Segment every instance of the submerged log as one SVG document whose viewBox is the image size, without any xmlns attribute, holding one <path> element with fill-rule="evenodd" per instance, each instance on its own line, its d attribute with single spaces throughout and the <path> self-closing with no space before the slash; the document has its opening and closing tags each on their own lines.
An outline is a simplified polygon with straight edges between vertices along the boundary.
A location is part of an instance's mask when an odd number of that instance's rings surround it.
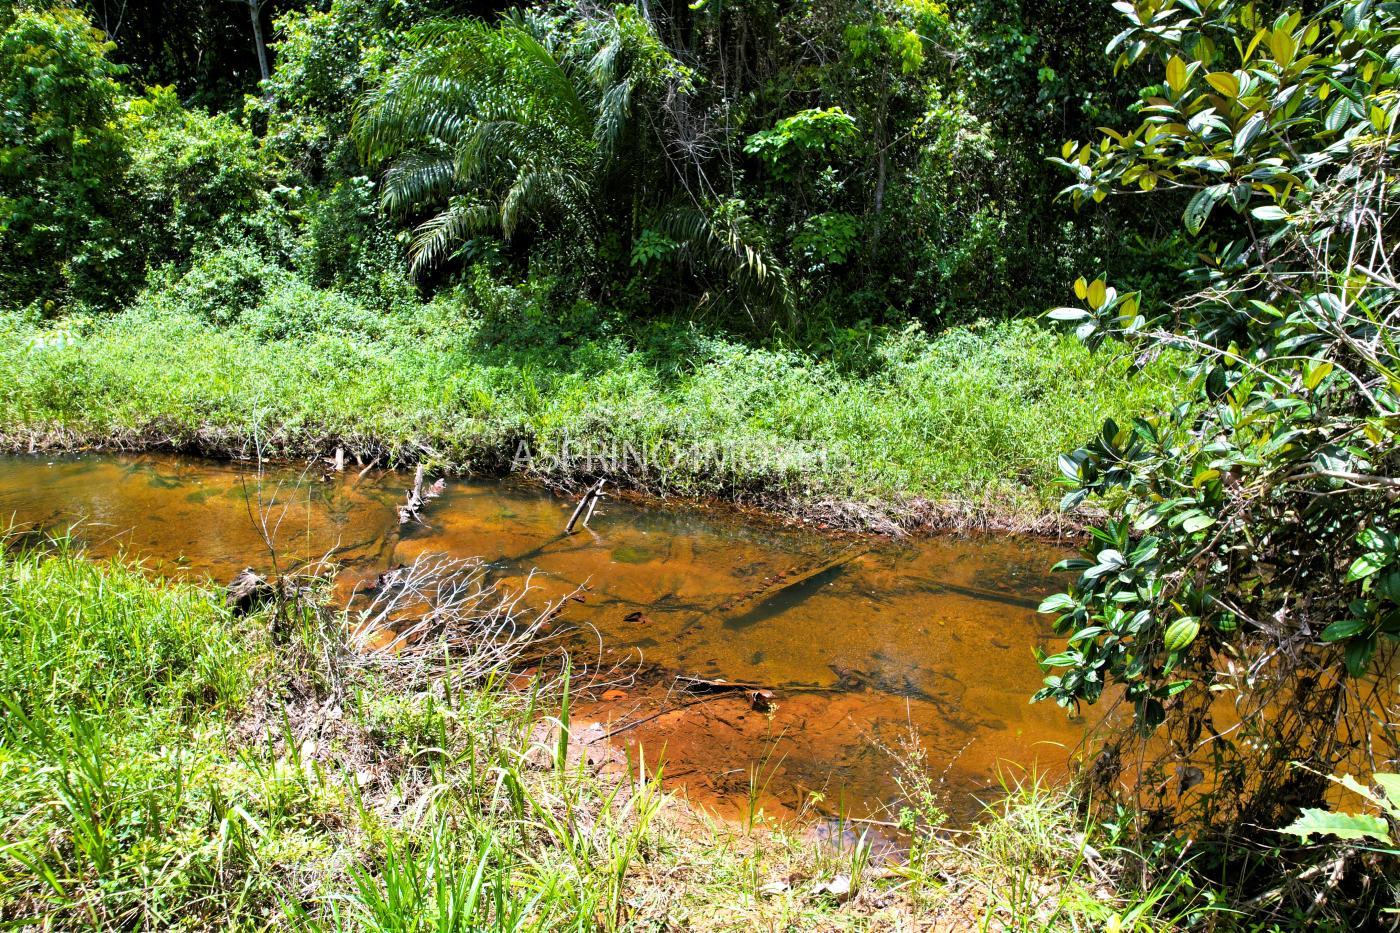
<svg viewBox="0 0 1400 933">
<path fill-rule="evenodd" d="M 733 682 L 720 679 L 709 679 L 683 675 L 677 677 L 675 682 L 684 692 L 711 695 L 731 693 L 743 693 L 751 708 L 759 712 L 767 712 L 772 709 L 775 693 L 770 687 L 755 683 Z"/>
<path fill-rule="evenodd" d="M 751 682 L 736 682 L 718 678 L 714 679 L 685 675 L 676 675 L 675 680 L 676 685 L 685 692 L 702 693 L 727 692 L 751 690 L 772 690 L 769 686 Z"/>
<path fill-rule="evenodd" d="M 718 612 L 726 617 L 723 624 L 726 629 L 740 629 L 747 628 L 799 605 L 843 573 L 849 563 L 869 553 L 869 548 L 853 547 L 800 571 L 782 573 L 749 592 L 730 600 L 718 607 Z"/>
<path fill-rule="evenodd" d="M 937 580 L 923 578 L 914 581 L 928 592 L 947 592 L 975 599 L 999 603 L 1020 608 L 1036 610 L 1041 603 L 1037 600 L 979 587 L 955 584 Z"/>
</svg>

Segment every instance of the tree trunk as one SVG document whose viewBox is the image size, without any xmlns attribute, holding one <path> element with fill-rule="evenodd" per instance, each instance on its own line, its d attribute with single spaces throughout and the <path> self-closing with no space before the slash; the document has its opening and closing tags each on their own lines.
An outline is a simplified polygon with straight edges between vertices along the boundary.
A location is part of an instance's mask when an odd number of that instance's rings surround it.
<svg viewBox="0 0 1400 933">
<path fill-rule="evenodd" d="M 887 158 L 882 121 L 880 131 L 876 135 L 877 154 L 877 179 L 874 194 L 873 203 L 874 220 L 870 247 L 872 260 L 878 253 L 884 225 L 883 209 L 887 178 Z"/>
<path fill-rule="evenodd" d="M 266 47 L 263 35 L 260 15 L 261 5 L 260 0 L 246 0 L 249 8 L 251 17 L 255 44 L 260 70 L 261 80 L 266 81 L 270 76 Z"/>
</svg>

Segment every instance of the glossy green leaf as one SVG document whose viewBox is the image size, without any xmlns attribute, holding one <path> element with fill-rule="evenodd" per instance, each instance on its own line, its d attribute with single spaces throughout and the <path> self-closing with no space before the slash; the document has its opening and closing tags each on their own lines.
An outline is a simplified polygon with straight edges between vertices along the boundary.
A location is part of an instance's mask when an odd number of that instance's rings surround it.
<svg viewBox="0 0 1400 933">
<path fill-rule="evenodd" d="M 1193 234 L 1199 233 L 1216 205 L 1227 193 L 1228 187 L 1224 185 L 1213 185 L 1197 192 L 1188 203 L 1183 216 L 1183 220 L 1187 230 Z"/>
<path fill-rule="evenodd" d="M 1173 622 L 1164 632 L 1164 646 L 1168 652 L 1179 652 L 1191 644 L 1199 634 L 1200 628 L 1200 621 L 1194 617 L 1183 617 Z"/>
<path fill-rule="evenodd" d="M 1370 628 L 1370 624 L 1364 620 L 1352 619 L 1347 619 L 1330 624 L 1321 634 L 1320 639 L 1324 642 L 1334 642 L 1344 640 L 1353 637 L 1366 631 Z"/>
<path fill-rule="evenodd" d="M 1355 582 L 1375 574 L 1389 565 L 1393 561 L 1393 556 L 1382 552 L 1368 552 L 1356 558 L 1349 568 L 1345 578 L 1346 582 Z"/>
</svg>

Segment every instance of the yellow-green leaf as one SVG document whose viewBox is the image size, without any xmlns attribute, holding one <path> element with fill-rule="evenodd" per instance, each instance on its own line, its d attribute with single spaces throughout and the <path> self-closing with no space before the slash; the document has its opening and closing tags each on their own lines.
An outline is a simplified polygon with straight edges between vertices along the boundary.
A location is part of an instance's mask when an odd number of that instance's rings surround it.
<svg viewBox="0 0 1400 933">
<path fill-rule="evenodd" d="M 1218 478 L 1221 474 L 1218 469 L 1204 469 L 1197 473 L 1193 479 L 1192 484 L 1193 488 L 1199 488 L 1211 481 Z"/>
<path fill-rule="evenodd" d="M 1216 72 L 1206 75 L 1206 82 L 1223 96 L 1233 99 L 1239 95 L 1239 82 L 1235 75 L 1227 72 Z"/>
<path fill-rule="evenodd" d="M 1351 840 L 1370 839 L 1386 843 L 1390 842 L 1389 829 L 1385 821 L 1374 815 L 1362 814 L 1336 813 L 1315 808 L 1303 808 L 1302 815 L 1293 824 L 1280 830 L 1281 833 L 1296 835 L 1305 841 L 1312 835 L 1332 835 L 1340 839 Z"/>
<path fill-rule="evenodd" d="M 1100 308 L 1105 304 L 1107 297 L 1107 290 L 1105 281 L 1100 278 L 1096 278 L 1088 287 L 1087 298 L 1091 306 L 1096 309 Z"/>
<path fill-rule="evenodd" d="M 1188 616 L 1178 619 L 1167 628 L 1164 634 L 1164 645 L 1168 652 L 1179 652 L 1191 644 L 1199 634 L 1200 624 L 1196 618 Z"/>
<path fill-rule="evenodd" d="M 1285 68 L 1292 64 L 1298 45 L 1297 41 L 1287 29 L 1277 29 L 1272 31 L 1269 36 L 1269 45 L 1275 61 Z"/>
<path fill-rule="evenodd" d="M 1267 30 L 1259 30 L 1255 35 L 1245 50 L 1243 57 L 1243 63 L 1247 64 L 1261 42 L 1267 36 Z"/>
<path fill-rule="evenodd" d="M 1179 92 L 1186 86 L 1186 65 L 1178 56 L 1172 56 L 1167 63 L 1166 70 L 1166 78 L 1168 86 L 1174 91 Z"/>
<path fill-rule="evenodd" d="M 1310 365 L 1305 374 L 1305 385 L 1308 390 L 1314 390 L 1333 370 L 1334 364 L 1328 360 Z"/>
</svg>

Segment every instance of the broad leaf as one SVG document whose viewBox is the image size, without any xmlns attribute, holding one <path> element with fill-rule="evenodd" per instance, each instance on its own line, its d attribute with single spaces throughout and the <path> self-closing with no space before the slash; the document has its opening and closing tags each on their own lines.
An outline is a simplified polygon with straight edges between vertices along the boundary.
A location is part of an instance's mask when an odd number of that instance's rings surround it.
<svg viewBox="0 0 1400 933">
<path fill-rule="evenodd" d="M 1387 825 L 1381 818 L 1372 815 L 1336 813 L 1316 808 L 1304 808 L 1300 817 L 1293 824 L 1280 830 L 1284 834 L 1298 835 L 1305 842 L 1313 835 L 1330 835 L 1345 840 L 1359 840 L 1368 839 L 1384 843 L 1391 842 Z"/>
<path fill-rule="evenodd" d="M 1187 205 L 1183 217 L 1184 224 L 1189 232 L 1193 234 L 1199 233 L 1215 206 L 1228 192 L 1228 186 L 1220 184 L 1208 187 L 1196 193 Z"/>
</svg>

